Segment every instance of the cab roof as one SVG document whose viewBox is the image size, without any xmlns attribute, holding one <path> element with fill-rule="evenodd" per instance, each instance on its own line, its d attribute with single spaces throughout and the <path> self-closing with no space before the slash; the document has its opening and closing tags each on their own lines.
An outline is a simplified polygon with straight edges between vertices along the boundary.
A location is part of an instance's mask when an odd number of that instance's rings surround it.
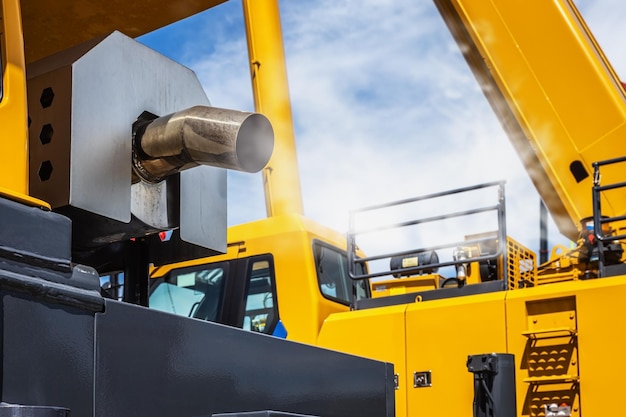
<svg viewBox="0 0 626 417">
<path fill-rule="evenodd" d="M 28 63 L 89 40 L 106 35 L 116 30 L 134 38 L 150 32 L 225 2 L 226 0 L 100 0 L 22 0 L 21 6 L 25 48 L 25 58 Z"/>
</svg>

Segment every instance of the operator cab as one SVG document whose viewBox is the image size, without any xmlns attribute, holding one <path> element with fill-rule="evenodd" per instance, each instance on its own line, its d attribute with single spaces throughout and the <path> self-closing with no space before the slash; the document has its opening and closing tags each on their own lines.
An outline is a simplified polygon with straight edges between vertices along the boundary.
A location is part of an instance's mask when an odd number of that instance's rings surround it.
<svg viewBox="0 0 626 417">
<path fill-rule="evenodd" d="M 229 242 L 227 254 L 157 267 L 151 271 L 149 306 L 165 312 L 219 323 L 261 333 L 284 337 L 294 335 L 293 340 L 314 343 L 323 321 L 330 314 L 349 310 L 356 300 L 368 299 L 371 295 L 369 280 L 353 281 L 348 275 L 348 260 L 344 236 L 298 215 L 283 215 L 229 228 Z M 358 273 L 367 273 L 366 265 L 359 265 Z"/>
</svg>

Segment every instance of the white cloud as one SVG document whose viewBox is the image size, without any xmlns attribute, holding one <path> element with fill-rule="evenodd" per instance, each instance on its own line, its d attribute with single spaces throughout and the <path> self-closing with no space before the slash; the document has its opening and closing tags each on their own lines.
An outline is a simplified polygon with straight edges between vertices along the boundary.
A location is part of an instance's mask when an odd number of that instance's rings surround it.
<svg viewBox="0 0 626 417">
<path fill-rule="evenodd" d="M 348 210 L 362 206 L 495 180 L 507 180 L 508 233 L 534 250 L 538 249 L 539 221 L 539 197 L 432 2 L 428 0 L 282 0 L 280 4 L 305 209 L 307 216 L 341 231 L 346 231 Z M 245 36 L 240 30 L 236 36 L 217 27 L 211 30 L 219 35 L 219 42 L 203 55 L 185 54 L 187 64 L 197 72 L 214 105 L 251 110 L 252 104 Z M 623 46 L 625 7 L 621 0 L 579 0 L 579 7 L 619 74 L 626 74 L 626 58 Z M 265 217 L 261 175 L 231 174 L 229 193 L 229 224 Z M 200 40 L 190 39 L 185 51 L 199 51 L 195 44 L 208 41 L 209 33 L 201 33 Z M 231 23 L 239 9 L 231 7 L 225 24 Z M 551 239 L 564 243 L 551 226 Z"/>
<path fill-rule="evenodd" d="M 533 191 L 524 171 L 434 6 L 429 2 L 395 2 L 385 7 L 367 7 L 381 2 L 342 2 L 340 7 L 333 7 L 334 2 L 316 2 L 314 8 L 302 14 L 298 8 L 301 3 L 284 2 L 285 40 L 292 98 L 296 122 L 306 212 L 311 217 L 340 230 L 347 228 L 347 212 L 351 208 L 490 181 L 506 179 L 511 187 L 520 188 L 516 183 L 523 182 L 527 194 Z M 538 234 L 538 220 L 523 231 L 528 245 L 538 245 L 533 240 Z M 532 209 L 536 217 L 539 198 L 534 194 Z M 294 30 L 290 32 L 292 18 Z"/>
</svg>

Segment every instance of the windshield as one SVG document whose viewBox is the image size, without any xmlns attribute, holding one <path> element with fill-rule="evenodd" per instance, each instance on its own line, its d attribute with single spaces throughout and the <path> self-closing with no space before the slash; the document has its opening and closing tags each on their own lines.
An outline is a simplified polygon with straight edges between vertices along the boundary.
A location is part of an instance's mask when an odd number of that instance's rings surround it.
<svg viewBox="0 0 626 417">
<path fill-rule="evenodd" d="M 198 318 L 204 320 L 213 321 L 217 320 L 223 292 L 225 271 L 223 266 L 205 265 L 192 270 L 188 269 L 172 271 L 154 288 L 150 296 L 150 307 L 159 310 L 184 316 Z"/>
</svg>

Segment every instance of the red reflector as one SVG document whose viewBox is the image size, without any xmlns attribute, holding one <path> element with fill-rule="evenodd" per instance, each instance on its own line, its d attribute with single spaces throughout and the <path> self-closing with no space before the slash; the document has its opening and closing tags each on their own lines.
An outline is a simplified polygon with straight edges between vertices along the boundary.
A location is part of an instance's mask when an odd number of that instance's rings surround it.
<svg viewBox="0 0 626 417">
<path fill-rule="evenodd" d="M 163 231 L 161 232 L 159 232 L 159 237 L 162 242 L 166 241 L 168 236 L 167 237 L 167 232 Z"/>
</svg>

